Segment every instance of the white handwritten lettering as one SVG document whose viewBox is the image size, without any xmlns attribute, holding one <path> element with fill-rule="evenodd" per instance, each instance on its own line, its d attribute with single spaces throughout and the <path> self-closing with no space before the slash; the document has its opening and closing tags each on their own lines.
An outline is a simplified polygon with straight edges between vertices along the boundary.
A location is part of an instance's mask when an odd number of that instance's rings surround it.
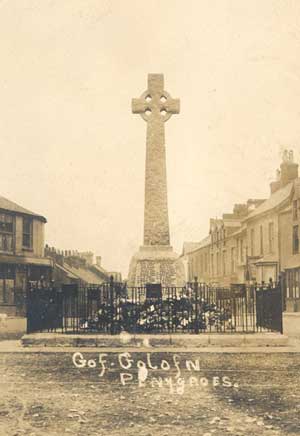
<svg viewBox="0 0 300 436">
<path fill-rule="evenodd" d="M 121 367 L 121 368 L 125 369 L 129 369 L 132 367 L 133 359 L 131 359 L 131 354 L 127 352 L 125 352 L 118 355 L 119 363 Z"/>
<path fill-rule="evenodd" d="M 79 352 L 75 352 L 72 357 L 73 364 L 78 368 L 82 368 L 86 366 L 86 361 L 83 357 L 83 355 Z"/>
<path fill-rule="evenodd" d="M 201 377 L 199 381 L 200 381 L 200 385 L 204 386 L 208 386 L 208 379 L 204 377 Z"/>
<path fill-rule="evenodd" d="M 144 362 L 142 362 L 144 365 L 138 366 L 138 381 L 139 387 L 141 387 L 145 386 L 145 382 L 147 378 L 148 374 L 148 370 L 145 365 Z"/>
<path fill-rule="evenodd" d="M 153 366 L 151 360 L 151 354 L 149 353 L 147 353 L 147 363 L 149 368 L 153 370 L 155 370 L 159 367 L 156 366 Z"/>
<path fill-rule="evenodd" d="M 177 383 L 176 390 L 177 394 L 182 395 L 183 395 L 185 388 L 185 380 L 183 378 L 179 378 L 177 379 Z"/>
<path fill-rule="evenodd" d="M 164 360 L 162 360 L 161 365 L 161 369 L 165 370 L 166 371 L 170 370 L 170 363 L 169 365 L 168 361 Z"/>
<path fill-rule="evenodd" d="M 179 367 L 180 360 L 178 355 L 173 355 L 173 360 L 176 370 L 177 368 L 177 373 L 175 377 L 176 379 L 180 378 L 181 374 L 180 365 Z"/>
<path fill-rule="evenodd" d="M 137 384 L 139 388 L 144 388 L 148 386 L 158 389 L 167 389 L 170 395 L 174 394 L 183 395 L 187 387 L 195 389 L 204 389 L 209 386 L 213 388 L 238 388 L 240 384 L 232 381 L 228 376 L 216 376 L 206 377 L 200 373 L 200 359 L 184 359 L 181 366 L 181 359 L 180 355 L 175 354 L 166 359 L 159 360 L 156 356 L 154 364 L 150 352 L 137 355 L 145 357 L 134 358 L 135 356 L 128 352 L 123 352 L 116 355 L 107 353 L 99 353 L 96 359 L 90 358 L 88 359 L 79 351 L 72 354 L 72 359 L 73 365 L 77 368 L 88 368 L 93 369 L 99 366 L 99 377 L 103 377 L 107 373 L 114 367 L 113 376 L 117 375 L 120 379 L 121 386 L 125 386 L 131 383 Z M 166 375 L 158 376 L 162 371 Z M 137 373 L 134 369 L 137 368 Z"/>
<path fill-rule="evenodd" d="M 194 363 L 192 360 L 186 360 L 186 367 L 188 371 L 192 371 L 192 370 L 196 371 L 200 371 L 200 363 L 199 359 L 196 359 Z"/>
<path fill-rule="evenodd" d="M 157 377 L 159 378 L 153 377 L 152 378 L 150 382 L 151 383 L 151 387 L 153 387 L 153 388 L 157 386 L 157 387 L 162 388 L 163 386 L 163 381 L 162 377 Z"/>
<path fill-rule="evenodd" d="M 103 357 L 107 357 L 109 355 L 106 353 L 100 353 L 99 356 L 99 363 L 101 367 L 101 370 L 99 374 L 99 377 L 103 377 L 107 368 L 106 366 L 107 360 Z"/>
<path fill-rule="evenodd" d="M 225 377 L 222 377 L 222 383 L 224 387 L 231 387 L 232 385 L 232 384 L 228 377 L 227 376 L 223 376 Z"/>
<path fill-rule="evenodd" d="M 165 382 L 167 386 L 168 386 L 170 390 L 170 394 L 174 394 L 174 386 L 173 381 L 171 377 L 167 377 L 166 379 L 165 377 Z"/>
<path fill-rule="evenodd" d="M 220 385 L 220 378 L 218 376 L 214 376 L 216 377 L 213 377 L 213 386 L 215 387 Z"/>
<path fill-rule="evenodd" d="M 129 373 L 120 373 L 120 380 L 122 385 L 125 386 L 126 384 L 126 382 L 134 380 L 133 379 L 133 375 Z"/>
</svg>

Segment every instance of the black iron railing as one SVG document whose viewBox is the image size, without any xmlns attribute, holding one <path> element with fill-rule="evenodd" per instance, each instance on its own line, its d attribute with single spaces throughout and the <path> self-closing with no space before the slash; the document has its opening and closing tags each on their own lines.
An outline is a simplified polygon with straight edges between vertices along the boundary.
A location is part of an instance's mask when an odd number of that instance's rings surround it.
<svg viewBox="0 0 300 436">
<path fill-rule="evenodd" d="M 163 287 L 151 285 L 140 287 L 128 287 L 120 283 L 109 282 L 99 286 L 82 287 L 75 285 L 64 286 L 60 289 L 50 288 L 36 289 L 32 288 L 28 289 L 27 296 L 28 331 L 57 331 L 75 333 L 97 332 L 115 334 L 124 331 L 135 333 L 234 333 L 268 331 L 277 331 L 282 332 L 282 318 L 281 291 L 279 286 L 269 289 L 242 286 L 230 289 L 211 287 L 204 284 L 195 282 L 183 287 Z"/>
<path fill-rule="evenodd" d="M 282 320 L 283 304 L 284 304 L 283 297 L 280 286 L 280 284 L 275 284 L 271 286 L 262 286 L 256 287 L 256 312 L 257 324 L 260 328 L 269 330 L 270 331 L 277 331 L 283 334 L 283 318 Z"/>
</svg>

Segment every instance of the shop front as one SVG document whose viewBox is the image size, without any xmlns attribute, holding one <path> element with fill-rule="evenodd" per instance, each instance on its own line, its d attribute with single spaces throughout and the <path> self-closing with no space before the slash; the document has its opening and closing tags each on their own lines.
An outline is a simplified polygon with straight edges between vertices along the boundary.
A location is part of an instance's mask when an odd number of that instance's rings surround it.
<svg viewBox="0 0 300 436">
<path fill-rule="evenodd" d="M 0 313 L 9 316 L 25 316 L 25 300 L 27 284 L 30 283 L 38 285 L 42 282 L 46 284 L 50 282 L 52 275 L 52 262 L 46 258 L 30 258 L 15 256 L 4 256 L 0 261 Z"/>
</svg>

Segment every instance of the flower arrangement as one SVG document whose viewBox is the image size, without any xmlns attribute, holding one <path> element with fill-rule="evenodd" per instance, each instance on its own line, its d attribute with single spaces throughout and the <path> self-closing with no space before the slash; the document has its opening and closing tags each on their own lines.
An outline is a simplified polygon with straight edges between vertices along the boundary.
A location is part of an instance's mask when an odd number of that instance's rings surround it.
<svg viewBox="0 0 300 436">
<path fill-rule="evenodd" d="M 80 321 L 80 329 L 92 331 L 112 331 L 116 333 L 124 331 L 140 333 L 145 332 L 149 333 L 154 332 L 189 332 L 213 330 L 216 331 L 226 328 L 232 328 L 232 315 L 230 307 L 220 307 L 215 303 L 210 303 L 202 299 L 196 303 L 195 299 L 182 295 L 166 298 L 168 299 L 146 299 L 140 303 L 130 301 L 123 297 L 117 298 L 113 304 L 106 303 L 100 304 L 95 312 L 90 316 Z"/>
</svg>

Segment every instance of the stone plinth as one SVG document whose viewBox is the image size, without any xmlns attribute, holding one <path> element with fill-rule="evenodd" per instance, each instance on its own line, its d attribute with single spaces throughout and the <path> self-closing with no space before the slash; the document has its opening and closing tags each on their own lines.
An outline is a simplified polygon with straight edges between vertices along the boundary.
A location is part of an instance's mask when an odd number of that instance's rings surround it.
<svg viewBox="0 0 300 436">
<path fill-rule="evenodd" d="M 184 268 L 183 263 L 176 253 L 173 250 L 171 246 L 161 245 L 154 245 L 152 246 L 142 246 L 139 251 L 132 257 L 129 269 L 128 284 L 130 286 L 143 286 L 147 283 L 160 283 L 164 286 L 184 286 Z"/>
<path fill-rule="evenodd" d="M 91 351 L 96 349 L 110 348 L 110 353 L 114 347 L 116 352 L 123 348 L 127 351 L 131 349 L 139 352 L 143 351 L 160 352 L 168 350 L 173 351 L 189 352 L 189 351 L 221 353 L 261 352 L 266 353 L 283 352 L 296 353 L 300 352 L 298 347 L 293 348 L 288 346 L 288 337 L 277 333 L 218 334 L 203 333 L 199 334 L 141 334 L 133 335 L 128 333 L 119 335 L 99 334 L 70 334 L 52 333 L 41 333 L 27 334 L 22 337 L 22 343 L 23 347 L 29 347 L 34 351 L 45 352 L 53 347 L 57 347 L 54 352 L 67 352 L 66 347 L 77 348 L 81 348 L 85 347 Z"/>
</svg>

